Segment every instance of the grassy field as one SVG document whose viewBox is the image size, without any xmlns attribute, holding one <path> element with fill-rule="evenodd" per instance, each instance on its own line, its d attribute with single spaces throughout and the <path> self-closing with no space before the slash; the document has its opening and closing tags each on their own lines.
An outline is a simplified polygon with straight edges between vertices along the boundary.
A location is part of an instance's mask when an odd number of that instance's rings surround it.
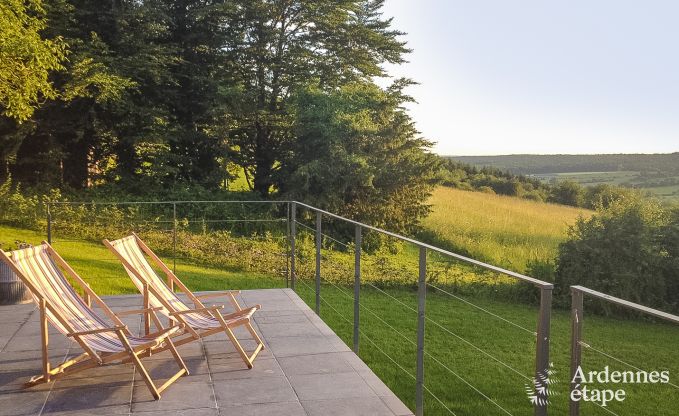
<svg viewBox="0 0 679 416">
<path fill-rule="evenodd" d="M 532 415 L 525 389 L 533 372 L 537 308 L 501 299 L 454 293 L 456 298 L 429 287 L 427 305 L 425 383 L 430 392 L 426 397 L 426 415 L 450 414 L 432 395 L 433 393 L 456 415 Z M 424 223 L 432 235 L 452 248 L 459 247 L 473 256 L 518 270 L 531 258 L 550 258 L 568 226 L 579 215 L 589 215 L 586 211 L 485 194 L 439 188 L 433 196 L 434 212 Z M 361 288 L 361 357 L 409 407 L 414 408 L 416 316 L 416 293 L 406 285 L 396 288 L 386 288 L 367 278 L 368 284 Z M 668 370 L 675 385 L 679 367 L 675 346 L 679 344 L 679 328 L 648 322 L 586 316 L 584 340 L 593 347 L 645 370 Z M 58 237 L 53 243 L 55 247 L 99 294 L 137 293 L 122 268 L 102 244 Z M 335 274 L 332 282 L 326 281 L 322 287 L 321 317 L 351 346 L 353 310 L 351 287 L 343 283 L 351 281 L 354 270 L 345 264 L 352 254 L 324 249 L 322 268 Z M 269 275 L 201 265 L 186 259 L 177 259 L 177 274 L 194 290 L 213 290 L 285 287 L 285 280 Z M 611 404 L 607 409 L 618 415 L 675 415 L 676 388 L 666 385 L 624 385 L 628 398 L 622 403 Z M 551 357 L 557 373 L 550 415 L 567 415 L 570 318 L 567 312 L 555 310 L 553 314 Z M 378 258 L 366 258 L 366 272 L 389 275 L 405 269 L 407 276 L 416 276 L 416 252 L 409 246 L 391 255 L 389 262 L 381 263 Z M 11 248 L 16 240 L 37 244 L 45 237 L 42 233 L 0 225 L 0 242 L 4 249 Z M 601 370 L 607 365 L 613 370 L 631 369 L 592 350 L 584 350 L 584 370 Z M 309 244 L 304 244 L 300 234 L 299 274 L 302 279 L 313 274 L 313 256 Z M 300 280 L 297 293 L 313 308 L 314 299 L 311 280 Z M 607 415 L 612 414 L 592 404 L 583 404 L 582 415 Z M 599 388 L 620 388 L 611 384 Z"/>
<path fill-rule="evenodd" d="M 524 271 L 526 264 L 531 260 L 550 260 L 554 258 L 558 244 L 564 240 L 568 226 L 574 223 L 578 217 L 591 215 L 591 211 L 558 205 L 541 203 L 505 196 L 465 191 L 439 186 L 434 192 L 430 202 L 433 207 L 432 213 L 423 222 L 423 226 L 428 230 L 427 236 L 445 248 L 470 255 L 476 258 L 520 272 Z"/>
</svg>

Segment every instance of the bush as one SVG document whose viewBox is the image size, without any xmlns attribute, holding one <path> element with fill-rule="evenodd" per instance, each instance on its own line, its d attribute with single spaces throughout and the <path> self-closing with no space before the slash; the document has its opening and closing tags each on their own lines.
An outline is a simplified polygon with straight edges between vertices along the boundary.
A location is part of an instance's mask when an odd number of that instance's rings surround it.
<svg viewBox="0 0 679 416">
<path fill-rule="evenodd" d="M 556 271 L 557 294 L 563 302 L 568 302 L 570 285 L 582 285 L 611 295 L 656 308 L 678 311 L 679 297 L 677 267 L 679 263 L 679 216 L 675 210 L 664 209 L 657 201 L 643 199 L 635 194 L 625 198 L 616 200 L 587 220 L 581 219 L 570 229 L 568 241 L 560 245 Z M 609 308 L 603 305 L 595 307 L 609 313 Z"/>
</svg>

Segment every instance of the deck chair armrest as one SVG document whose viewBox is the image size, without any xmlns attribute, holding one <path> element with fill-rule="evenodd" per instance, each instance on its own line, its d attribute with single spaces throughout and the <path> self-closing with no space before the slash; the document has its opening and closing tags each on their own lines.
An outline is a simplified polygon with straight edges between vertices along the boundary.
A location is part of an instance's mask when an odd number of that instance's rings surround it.
<svg viewBox="0 0 679 416">
<path fill-rule="evenodd" d="M 173 334 L 174 333 L 179 330 L 182 329 L 183 325 L 177 325 L 175 324 L 161 330 L 149 334 L 144 336 L 144 338 L 155 339 L 163 338 Z"/>
<path fill-rule="evenodd" d="M 208 307 L 191 309 L 183 311 L 170 312 L 169 315 L 172 316 L 182 315 L 186 314 L 195 313 L 209 313 L 213 311 L 219 310 L 224 308 L 224 306 L 222 305 L 214 305 L 210 307 Z"/>
<path fill-rule="evenodd" d="M 240 293 L 239 289 L 235 291 L 228 291 L 209 293 L 197 295 L 194 296 L 198 299 L 205 299 L 218 297 L 227 296 L 231 296 L 235 295 L 240 294 Z"/>
<path fill-rule="evenodd" d="M 147 312 L 154 312 L 158 311 L 162 309 L 162 307 L 150 307 L 152 308 L 148 308 L 129 310 L 120 312 L 116 312 L 116 315 L 120 317 L 121 316 L 131 315 L 135 314 L 139 314 Z"/>
<path fill-rule="evenodd" d="M 111 332 L 126 331 L 128 326 L 122 325 L 118 325 L 113 327 L 96 329 L 86 331 L 72 332 L 68 333 L 67 336 L 70 337 L 82 336 L 95 334 L 107 332 Z"/>
<path fill-rule="evenodd" d="M 222 314 L 222 317 L 227 320 L 242 317 L 252 309 L 257 310 L 261 309 L 261 305 L 257 304 L 251 307 L 248 307 L 239 311 L 227 314 Z"/>
</svg>

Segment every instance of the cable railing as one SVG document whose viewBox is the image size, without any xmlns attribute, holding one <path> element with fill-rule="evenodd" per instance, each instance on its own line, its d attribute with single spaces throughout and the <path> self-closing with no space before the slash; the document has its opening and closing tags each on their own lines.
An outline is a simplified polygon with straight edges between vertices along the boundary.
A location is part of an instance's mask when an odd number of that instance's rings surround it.
<svg viewBox="0 0 679 416">
<path fill-rule="evenodd" d="M 571 356 L 571 363 L 570 374 L 571 380 L 569 396 L 569 416 L 580 416 L 580 400 L 574 400 L 573 392 L 580 391 L 580 386 L 576 381 L 576 375 L 582 364 L 583 349 L 597 354 L 624 366 L 639 371 L 643 371 L 640 366 L 635 365 L 591 345 L 583 340 L 584 315 L 584 300 L 585 296 L 629 310 L 674 324 L 679 324 L 679 316 L 655 309 L 619 298 L 581 286 L 571 286 Z M 597 402 L 593 402 L 600 408 L 613 415 L 618 415 L 613 411 L 603 406 Z M 679 386 L 668 381 L 666 384 L 679 391 Z"/>
<path fill-rule="evenodd" d="M 127 201 L 123 202 L 51 202 L 47 208 L 47 234 L 49 242 L 60 228 L 69 226 L 67 217 L 60 217 L 63 212 L 72 213 L 91 226 L 115 226 L 121 230 L 138 228 L 171 236 L 172 241 L 165 251 L 171 253 L 173 268 L 176 269 L 184 241 L 193 230 L 205 232 L 226 231 L 241 239 L 277 241 L 285 264 L 281 271 L 286 277 L 286 286 L 309 291 L 313 296 L 311 303 L 318 314 L 325 307 L 351 328 L 352 350 L 358 354 L 361 342 L 366 342 L 414 383 L 415 415 L 423 416 L 425 398 L 430 398 L 448 414 L 457 414 L 445 392 L 441 392 L 439 386 L 425 382 L 425 361 L 452 377 L 502 414 L 513 414 L 511 410 L 469 376 L 438 355 L 437 351 L 425 347 L 425 324 L 472 352 L 523 381 L 530 381 L 547 371 L 549 360 L 549 332 L 552 284 L 450 252 L 420 241 L 359 222 L 295 201 Z M 534 286 L 540 292 L 540 306 L 537 312 L 537 330 L 532 330 L 523 325 L 427 280 L 429 253 L 507 276 Z M 456 301 L 508 326 L 529 333 L 535 344 L 532 374 L 527 374 L 490 349 L 477 343 L 450 325 L 442 323 L 426 312 L 427 291 Z M 409 297 L 409 305 L 377 281 L 364 278 L 361 270 L 368 269 L 375 257 L 363 254 L 362 245 L 369 232 L 415 248 L 416 254 L 406 272 L 405 283 L 417 285 L 417 292 Z M 391 350 L 361 326 L 361 315 L 369 318 L 402 342 L 413 354 L 410 369 L 396 358 Z M 401 308 L 409 317 L 408 329 L 391 322 L 361 298 L 362 289 L 386 297 L 388 304 Z M 337 293 L 354 313 L 347 313 L 337 309 L 323 292 L 326 287 Z M 323 279 L 322 267 L 341 267 L 345 281 Z M 323 252 L 335 248 L 343 251 L 342 265 L 326 257 L 322 265 Z M 547 415 L 547 403 L 545 399 L 534 405 L 534 415 Z M 309 234 L 304 254 L 300 252 L 298 232 Z M 309 274 L 308 279 L 297 278 L 302 266 Z M 341 239 L 330 233 L 342 229 Z M 353 253 L 353 266 L 347 261 Z M 345 236 L 353 234 L 353 239 Z"/>
<path fill-rule="evenodd" d="M 315 311 L 320 314 L 321 305 L 337 313 L 346 324 L 352 324 L 354 328 L 353 350 L 358 354 L 360 340 L 368 336 L 360 326 L 361 311 L 388 330 L 410 347 L 417 348 L 417 369 L 415 373 L 408 371 L 375 342 L 371 338 L 367 341 L 398 368 L 416 381 L 416 397 L 415 414 L 423 415 L 425 394 L 430 396 L 450 414 L 456 414 L 424 381 L 424 362 L 426 358 L 454 377 L 503 414 L 513 415 L 512 412 L 457 371 L 428 351 L 424 345 L 424 327 L 426 322 L 458 341 L 465 347 L 480 355 L 519 378 L 523 382 L 533 382 L 534 378 L 517 369 L 509 363 L 426 315 L 425 310 L 427 288 L 443 294 L 515 328 L 528 333 L 536 341 L 536 372 L 547 372 L 549 333 L 549 310 L 551 306 L 551 284 L 488 265 L 486 269 L 513 277 L 521 276 L 520 280 L 537 286 L 541 293 L 541 306 L 538 319 L 538 331 L 534 331 L 438 286 L 426 281 L 427 265 L 427 252 L 432 247 L 427 244 L 349 220 L 345 221 L 355 227 L 355 236 L 353 245 L 342 242 L 322 230 L 322 219 L 327 215 L 334 220 L 346 220 L 341 217 L 303 204 L 292 203 L 291 216 L 291 241 L 295 241 L 298 230 L 314 241 L 315 255 L 306 254 L 304 260 L 295 258 L 294 243 L 291 276 L 292 288 L 299 282 L 315 296 Z M 372 281 L 361 279 L 361 255 L 360 248 L 363 230 L 380 233 L 408 244 L 414 244 L 419 248 L 418 271 L 418 307 L 411 306 L 392 295 Z M 354 248 L 355 256 L 354 279 L 354 292 L 330 280 L 322 279 L 323 273 L 321 265 L 323 244 L 329 241 L 347 249 Z M 360 291 L 361 287 L 369 288 L 386 297 L 392 303 L 415 315 L 418 323 L 416 340 L 401 331 L 361 301 Z M 354 303 L 354 318 L 353 322 L 337 310 L 321 293 L 324 286 L 331 288 L 345 300 Z M 306 283 L 304 278 L 297 279 L 297 260 L 304 261 L 304 267 L 310 266 L 306 261 L 316 261 L 313 270 L 314 287 Z M 306 220 L 315 219 L 315 226 L 308 225 L 298 217 L 298 206 L 307 211 Z M 534 410 L 536 415 L 546 414 L 546 400 L 535 403 Z M 487 264 L 455 254 L 453 258 L 483 267 Z M 434 247 L 433 252 L 445 255 L 446 251 Z"/>
<path fill-rule="evenodd" d="M 359 354 L 361 343 L 365 342 L 415 385 L 413 390 L 415 415 L 423 416 L 426 398 L 449 414 L 471 414 L 467 411 L 458 410 L 442 387 L 426 381 L 424 373 L 443 374 L 456 380 L 482 402 L 501 414 L 519 414 L 515 403 L 508 403 L 507 397 L 495 397 L 490 387 L 464 370 L 460 363 L 452 361 L 425 341 L 434 337 L 448 345 L 455 343 L 457 350 L 480 358 L 510 378 L 531 384 L 549 371 L 550 320 L 553 284 L 457 254 L 408 237 L 365 224 L 295 201 L 237 201 L 136 201 L 114 202 L 50 202 L 47 207 L 47 239 L 51 242 L 54 233 L 71 226 L 69 214 L 86 227 L 114 227 L 120 234 L 123 230 L 158 233 L 172 241 L 163 248 L 164 255 L 171 256 L 174 270 L 178 261 L 191 259 L 182 246 L 192 244 L 192 234 L 227 231 L 229 237 L 255 242 L 268 240 L 276 245 L 276 266 L 285 278 L 285 286 L 311 294 L 309 303 L 318 314 L 323 309 L 330 311 L 352 333 L 346 338 L 355 353 Z M 440 264 L 465 264 L 532 285 L 540 294 L 536 329 L 484 304 L 461 295 L 436 279 L 429 279 Z M 450 306 L 458 304 L 509 329 L 529 335 L 530 339 L 511 336 L 511 340 L 531 349 L 530 371 L 526 365 L 530 360 L 505 355 L 490 343 L 451 324 L 429 309 L 441 303 L 432 302 L 431 297 L 451 300 Z M 573 286 L 571 367 L 581 362 L 584 350 L 628 368 L 641 371 L 641 366 L 629 360 L 620 358 L 593 342 L 582 340 L 583 296 L 588 296 L 664 320 L 679 324 L 679 317 L 578 286 Z M 411 292 L 390 290 L 392 268 L 379 269 L 379 256 L 362 252 L 370 233 L 417 250 L 403 255 L 413 261 L 399 273 L 400 282 L 417 289 Z M 398 309 L 407 323 L 395 322 L 368 302 L 377 297 L 386 300 L 389 307 Z M 370 331 L 378 329 L 392 334 L 391 340 L 415 356 L 406 360 L 400 359 L 401 354 Z M 533 407 L 534 415 L 547 415 L 548 396 L 539 392 Z M 570 416 L 579 415 L 579 403 L 570 402 Z M 616 415 L 615 411 L 594 402 L 603 412 Z M 379 280 L 366 276 L 368 272 L 383 273 Z M 364 327 L 366 317 L 374 323 Z M 667 383 L 672 389 L 679 389 L 677 384 Z M 332 305 L 341 300 L 343 306 Z"/>
</svg>

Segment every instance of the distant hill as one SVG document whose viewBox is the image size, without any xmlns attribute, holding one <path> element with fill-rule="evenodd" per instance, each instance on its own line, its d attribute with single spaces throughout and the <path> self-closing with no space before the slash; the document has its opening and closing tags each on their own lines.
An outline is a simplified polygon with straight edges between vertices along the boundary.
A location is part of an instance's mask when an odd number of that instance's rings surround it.
<svg viewBox="0 0 679 416">
<path fill-rule="evenodd" d="M 589 155 L 531 155 L 527 154 L 513 155 L 483 156 L 444 156 L 447 158 L 478 167 L 492 167 L 518 174 L 524 175 L 554 173 L 593 172 L 615 172 L 620 171 L 653 172 L 679 175 L 679 152 L 668 154 L 611 154 Z"/>
</svg>

